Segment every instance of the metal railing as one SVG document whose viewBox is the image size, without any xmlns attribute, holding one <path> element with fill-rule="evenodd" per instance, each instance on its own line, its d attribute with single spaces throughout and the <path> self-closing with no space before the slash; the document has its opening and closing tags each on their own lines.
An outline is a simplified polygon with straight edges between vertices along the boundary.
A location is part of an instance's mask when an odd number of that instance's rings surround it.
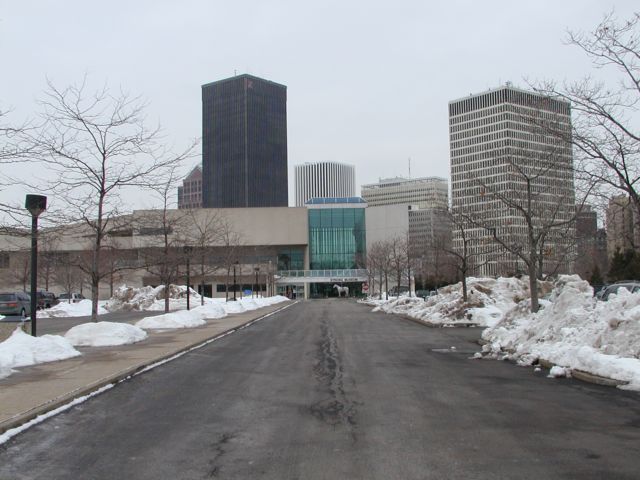
<svg viewBox="0 0 640 480">
<path fill-rule="evenodd" d="M 277 274 L 279 277 L 296 278 L 327 278 L 325 277 L 334 278 L 367 278 L 367 269 L 330 269 L 328 270 L 290 270 L 278 271 Z"/>
</svg>

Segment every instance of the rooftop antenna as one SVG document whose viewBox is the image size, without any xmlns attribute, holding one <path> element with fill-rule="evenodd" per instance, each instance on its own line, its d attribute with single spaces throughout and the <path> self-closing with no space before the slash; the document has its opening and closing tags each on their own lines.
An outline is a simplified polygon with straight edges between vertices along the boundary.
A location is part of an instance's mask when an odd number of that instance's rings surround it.
<svg viewBox="0 0 640 480">
<path fill-rule="evenodd" d="M 237 76 L 237 71 L 238 70 L 234 69 L 234 76 Z"/>
<path fill-rule="evenodd" d="M 408 161 L 408 175 L 410 179 L 411 177 L 411 159 L 409 156 Z"/>
</svg>

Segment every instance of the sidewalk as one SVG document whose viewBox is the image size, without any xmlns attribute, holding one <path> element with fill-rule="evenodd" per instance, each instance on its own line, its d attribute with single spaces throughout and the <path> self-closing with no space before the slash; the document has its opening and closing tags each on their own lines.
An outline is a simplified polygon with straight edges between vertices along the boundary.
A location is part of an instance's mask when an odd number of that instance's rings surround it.
<svg viewBox="0 0 640 480">
<path fill-rule="evenodd" d="M 160 332 L 148 331 L 149 337 L 145 340 L 136 344 L 113 347 L 77 347 L 84 354 L 79 357 L 22 368 L 15 373 L 0 381 L 0 433 L 23 424 L 34 418 L 107 385 L 126 378 L 150 365 L 171 357 L 274 312 L 291 305 L 296 302 L 286 302 L 239 314 L 230 315 L 224 318 L 209 320 L 206 326 Z"/>
</svg>

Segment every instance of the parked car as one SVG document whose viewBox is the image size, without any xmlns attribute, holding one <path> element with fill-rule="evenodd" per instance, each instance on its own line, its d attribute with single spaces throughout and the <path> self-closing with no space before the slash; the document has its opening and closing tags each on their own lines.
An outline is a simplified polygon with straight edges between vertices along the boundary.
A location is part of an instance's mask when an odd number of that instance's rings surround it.
<svg viewBox="0 0 640 480">
<path fill-rule="evenodd" d="M 56 297 L 54 293 L 46 291 L 37 291 L 37 308 L 40 309 L 50 308 L 53 306 L 58 304 L 59 302 L 58 298 Z"/>
<path fill-rule="evenodd" d="M 0 292 L 0 315 L 9 316 L 20 316 L 23 320 L 31 315 L 31 308 L 30 304 L 31 300 L 30 296 L 26 293 L 22 292 Z"/>
<path fill-rule="evenodd" d="M 400 286 L 399 291 L 397 286 L 398 285 L 396 285 L 389 290 L 389 295 L 392 296 L 398 296 L 398 290 L 400 294 L 400 295 L 405 294 L 409 292 L 409 287 L 407 286 Z"/>
<path fill-rule="evenodd" d="M 79 293 L 61 293 L 58 298 L 60 302 L 77 303 L 86 298 L 81 294 Z"/>
<path fill-rule="evenodd" d="M 415 295 L 422 298 L 426 300 L 427 296 L 428 297 L 434 296 L 438 294 L 437 290 L 416 290 Z"/>
<path fill-rule="evenodd" d="M 609 285 L 598 293 L 596 297 L 604 301 L 607 301 L 610 295 L 618 293 L 619 289 L 624 288 L 630 292 L 633 293 L 640 291 L 640 281 L 622 281 Z"/>
</svg>

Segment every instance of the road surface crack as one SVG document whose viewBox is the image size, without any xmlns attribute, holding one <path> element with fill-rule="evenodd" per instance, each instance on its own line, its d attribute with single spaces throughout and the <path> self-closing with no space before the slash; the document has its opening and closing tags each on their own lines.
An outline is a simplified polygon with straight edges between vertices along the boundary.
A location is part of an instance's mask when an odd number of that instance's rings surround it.
<svg viewBox="0 0 640 480">
<path fill-rule="evenodd" d="M 336 340 L 326 321 L 321 324 L 321 339 L 318 343 L 316 363 L 314 367 L 314 374 L 323 389 L 328 393 L 327 397 L 311 406 L 310 411 L 318 419 L 331 426 L 345 425 L 351 429 L 356 426 L 356 405 L 348 397 L 344 390 L 343 375 L 343 368 Z"/>
<path fill-rule="evenodd" d="M 220 473 L 221 468 L 218 464 L 220 459 L 226 452 L 225 447 L 228 442 L 233 438 L 233 434 L 225 433 L 220 436 L 218 440 L 211 445 L 212 449 L 214 453 L 214 456 L 210 462 L 210 466 L 208 474 L 208 478 L 217 478 Z"/>
</svg>

